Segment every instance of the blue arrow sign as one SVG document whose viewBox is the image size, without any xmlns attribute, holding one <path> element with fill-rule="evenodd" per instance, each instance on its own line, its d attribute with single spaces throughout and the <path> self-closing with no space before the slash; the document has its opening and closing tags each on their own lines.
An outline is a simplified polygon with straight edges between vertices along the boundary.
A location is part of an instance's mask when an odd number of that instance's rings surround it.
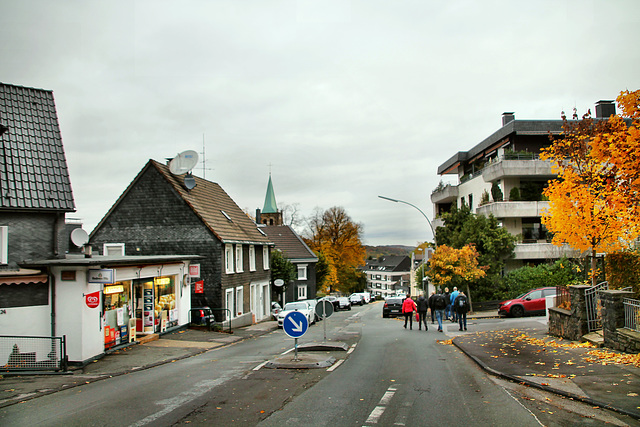
<svg viewBox="0 0 640 427">
<path fill-rule="evenodd" d="M 283 328 L 285 333 L 292 338 L 298 338 L 306 333 L 308 326 L 308 319 L 302 312 L 294 311 L 287 314 L 284 319 L 283 324 Z"/>
</svg>

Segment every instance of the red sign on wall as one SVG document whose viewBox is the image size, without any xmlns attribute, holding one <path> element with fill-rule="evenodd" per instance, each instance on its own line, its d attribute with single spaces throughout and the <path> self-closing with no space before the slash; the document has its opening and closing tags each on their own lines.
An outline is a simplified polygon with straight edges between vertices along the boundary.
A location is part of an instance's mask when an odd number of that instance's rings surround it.
<svg viewBox="0 0 640 427">
<path fill-rule="evenodd" d="M 189 269 L 189 276 L 192 277 L 200 277 L 200 264 L 190 264 Z"/>
<path fill-rule="evenodd" d="M 86 305 L 90 308 L 95 308 L 99 306 L 100 300 L 100 291 L 95 291 L 97 292 L 90 293 L 85 295 L 85 301 Z"/>
<path fill-rule="evenodd" d="M 200 294 L 204 293 L 204 288 L 203 290 L 204 285 L 204 281 L 202 280 L 195 282 L 195 293 L 200 293 Z"/>
</svg>

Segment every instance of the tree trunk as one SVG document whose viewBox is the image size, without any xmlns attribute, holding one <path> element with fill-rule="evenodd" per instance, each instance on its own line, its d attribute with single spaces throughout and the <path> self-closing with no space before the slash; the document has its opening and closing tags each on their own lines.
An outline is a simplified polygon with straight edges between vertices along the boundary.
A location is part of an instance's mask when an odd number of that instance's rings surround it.
<svg viewBox="0 0 640 427">
<path fill-rule="evenodd" d="M 467 282 L 466 286 L 467 290 L 467 296 L 469 304 L 469 309 L 471 313 L 473 310 L 472 302 L 469 285 Z"/>
<path fill-rule="evenodd" d="M 597 256 L 595 248 L 596 247 L 592 248 L 591 265 L 591 276 L 592 286 L 598 285 L 597 284 L 597 275 L 596 271 L 597 265 Z"/>
</svg>

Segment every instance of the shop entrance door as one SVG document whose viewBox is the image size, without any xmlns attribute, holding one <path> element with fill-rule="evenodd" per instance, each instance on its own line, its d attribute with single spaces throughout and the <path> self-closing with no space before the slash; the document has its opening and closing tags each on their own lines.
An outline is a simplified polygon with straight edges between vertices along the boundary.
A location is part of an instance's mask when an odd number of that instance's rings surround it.
<svg viewBox="0 0 640 427">
<path fill-rule="evenodd" d="M 153 281 L 146 279 L 144 280 L 137 280 L 133 282 L 133 287 L 135 298 L 135 306 L 136 332 L 141 333 L 154 333 L 154 296 Z"/>
</svg>

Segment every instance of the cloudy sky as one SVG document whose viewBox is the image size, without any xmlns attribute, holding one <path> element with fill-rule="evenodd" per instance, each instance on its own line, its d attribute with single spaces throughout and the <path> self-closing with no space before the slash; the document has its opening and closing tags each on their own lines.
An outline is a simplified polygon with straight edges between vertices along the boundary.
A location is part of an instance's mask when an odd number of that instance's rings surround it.
<svg viewBox="0 0 640 427">
<path fill-rule="evenodd" d="M 354 220 L 364 225 L 364 244 L 415 244 L 433 237 L 426 221 L 414 208 L 378 199 L 379 194 L 411 202 L 432 217 L 431 193 L 440 180 L 453 183 L 452 176 L 438 177 L 437 167 L 457 152 L 467 150 L 501 127 L 501 113 L 512 110 L 521 119 L 550 119 L 576 107 L 581 114 L 601 99 L 614 99 L 622 89 L 640 89 L 639 1 L 592 1 L 270 0 L 134 1 L 0 0 L 0 82 L 53 90 L 78 213 L 89 233 L 149 159 L 163 161 L 185 150 L 196 150 L 204 159 L 193 173 L 219 183 L 241 207 L 252 213 L 263 205 L 270 170 L 279 206 L 297 204 L 305 216 L 317 209 L 342 205 Z"/>
</svg>

